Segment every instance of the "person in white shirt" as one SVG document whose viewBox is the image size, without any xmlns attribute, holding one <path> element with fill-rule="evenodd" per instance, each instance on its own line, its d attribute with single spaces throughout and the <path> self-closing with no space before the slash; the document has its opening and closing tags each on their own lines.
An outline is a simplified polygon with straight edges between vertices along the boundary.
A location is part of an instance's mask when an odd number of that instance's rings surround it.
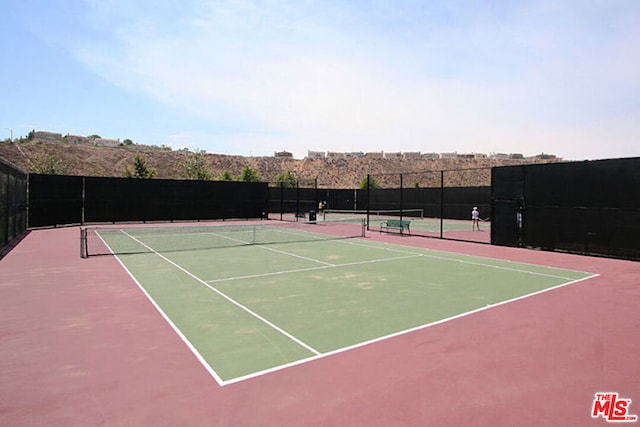
<svg viewBox="0 0 640 427">
<path fill-rule="evenodd" d="M 477 207 L 473 207 L 472 214 L 472 230 L 476 230 L 480 231 L 479 223 L 480 215 Z"/>
</svg>

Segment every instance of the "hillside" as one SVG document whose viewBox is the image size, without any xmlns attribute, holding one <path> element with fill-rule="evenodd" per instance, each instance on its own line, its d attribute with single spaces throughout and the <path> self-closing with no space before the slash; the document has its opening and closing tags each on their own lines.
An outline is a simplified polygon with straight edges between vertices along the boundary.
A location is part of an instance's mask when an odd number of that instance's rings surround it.
<svg viewBox="0 0 640 427">
<path fill-rule="evenodd" d="M 214 154 L 205 154 L 206 159 L 213 174 L 217 176 L 226 171 L 235 176 L 240 174 L 244 166 L 248 165 L 257 170 L 264 181 L 271 181 L 279 174 L 290 169 L 299 180 L 317 179 L 320 188 L 357 188 L 366 174 L 396 174 L 402 172 L 412 172 L 487 168 L 476 171 L 449 172 L 444 175 L 447 186 L 472 185 L 489 185 L 490 167 L 497 166 L 532 163 L 532 160 L 458 159 L 402 159 L 398 158 L 304 159 L 288 159 L 269 157 L 250 157 Z M 0 145 L 0 157 L 28 172 L 33 172 L 33 162 L 51 156 L 65 166 L 67 175 L 122 177 L 125 167 L 131 164 L 136 153 L 140 153 L 145 159 L 148 167 L 157 169 L 157 178 L 182 179 L 186 176 L 179 164 L 187 159 L 190 153 L 182 151 L 170 151 L 150 150 L 143 147 L 126 147 L 110 148 L 47 142 L 8 143 L 3 141 Z M 440 173 L 406 175 L 405 187 L 414 185 L 427 186 L 439 185 Z M 397 186 L 399 179 L 397 175 L 376 176 L 376 180 L 384 186 Z"/>
</svg>

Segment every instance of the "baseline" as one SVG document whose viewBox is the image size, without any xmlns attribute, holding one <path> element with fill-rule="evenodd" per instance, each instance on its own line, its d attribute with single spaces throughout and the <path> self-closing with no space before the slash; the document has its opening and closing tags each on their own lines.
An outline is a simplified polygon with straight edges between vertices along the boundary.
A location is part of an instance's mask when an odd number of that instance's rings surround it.
<svg viewBox="0 0 640 427">
<path fill-rule="evenodd" d="M 594 278 L 599 276 L 599 274 L 593 274 L 593 275 L 568 282 L 496 303 L 492 304 L 432 322 L 407 329 L 349 346 L 334 350 L 314 356 L 278 366 L 229 380 L 223 381 L 221 385 L 224 386 L 248 380 L 289 368 L 354 350 L 377 343 L 415 332 L 462 318 L 494 308 L 538 295 L 547 292 Z"/>
</svg>

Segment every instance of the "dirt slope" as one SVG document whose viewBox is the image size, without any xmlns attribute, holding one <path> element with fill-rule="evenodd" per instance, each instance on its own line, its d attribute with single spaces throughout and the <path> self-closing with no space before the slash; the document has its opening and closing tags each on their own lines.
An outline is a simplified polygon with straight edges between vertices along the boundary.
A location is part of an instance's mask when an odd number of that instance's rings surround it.
<svg viewBox="0 0 640 427">
<path fill-rule="evenodd" d="M 248 165 L 257 170 L 264 181 L 272 181 L 277 174 L 291 170 L 299 180 L 317 179 L 319 188 L 356 188 L 367 174 L 396 174 L 401 172 L 453 170 L 472 168 L 487 168 L 486 170 L 446 173 L 445 180 L 447 185 L 488 185 L 490 176 L 489 167 L 496 166 L 531 163 L 535 160 L 455 159 L 426 159 L 374 158 L 288 159 L 269 157 L 249 157 L 213 154 L 206 154 L 205 157 L 215 177 L 226 171 L 235 176 L 240 174 L 244 166 Z M 182 151 L 169 151 L 151 150 L 146 147 L 126 147 L 112 148 L 75 145 L 62 143 L 40 142 L 14 143 L 0 142 L 0 158 L 10 162 L 27 172 L 34 172 L 33 162 L 51 155 L 66 167 L 66 174 L 71 175 L 121 177 L 126 166 L 131 164 L 136 153 L 140 153 L 145 159 L 148 167 L 157 169 L 157 178 L 185 179 L 184 170 L 178 165 L 189 157 L 190 153 Z M 404 187 L 416 185 L 425 186 L 439 184 L 439 174 L 407 175 L 408 182 L 403 183 Z M 398 183 L 397 175 L 375 177 L 382 186 L 391 186 Z"/>
</svg>

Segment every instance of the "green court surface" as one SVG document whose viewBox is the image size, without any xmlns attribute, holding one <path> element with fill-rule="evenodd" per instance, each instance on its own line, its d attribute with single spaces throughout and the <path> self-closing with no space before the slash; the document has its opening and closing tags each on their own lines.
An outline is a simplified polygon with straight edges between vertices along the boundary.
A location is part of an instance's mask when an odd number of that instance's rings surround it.
<svg viewBox="0 0 640 427">
<path fill-rule="evenodd" d="M 420 212 L 408 210 L 406 214 L 402 216 L 403 220 L 410 221 L 410 226 L 411 232 L 418 233 L 422 232 L 431 233 L 439 233 L 442 227 L 442 232 L 471 230 L 471 220 L 462 220 L 444 219 L 421 216 Z M 380 228 L 381 224 L 390 219 L 400 219 L 399 212 L 391 215 L 383 213 L 374 212 L 369 215 L 369 226 L 376 230 Z M 342 220 L 363 218 L 366 219 L 366 213 L 352 214 L 335 211 L 320 216 L 319 220 Z M 479 226 L 484 230 L 489 231 L 491 222 L 486 221 L 482 221 Z"/>
<path fill-rule="evenodd" d="M 225 240 L 241 245 L 190 244 L 181 249 L 181 234 L 149 233 L 133 229 L 98 233 L 144 291 L 220 384 L 226 384 L 374 341 L 589 277 L 589 273 L 565 270 L 376 242 L 368 239 L 316 239 L 317 232 L 294 231 L 301 239 L 282 243 L 242 244 L 251 232 L 228 235 Z M 224 225 L 201 235 L 197 238 L 203 240 L 222 234 Z"/>
</svg>

